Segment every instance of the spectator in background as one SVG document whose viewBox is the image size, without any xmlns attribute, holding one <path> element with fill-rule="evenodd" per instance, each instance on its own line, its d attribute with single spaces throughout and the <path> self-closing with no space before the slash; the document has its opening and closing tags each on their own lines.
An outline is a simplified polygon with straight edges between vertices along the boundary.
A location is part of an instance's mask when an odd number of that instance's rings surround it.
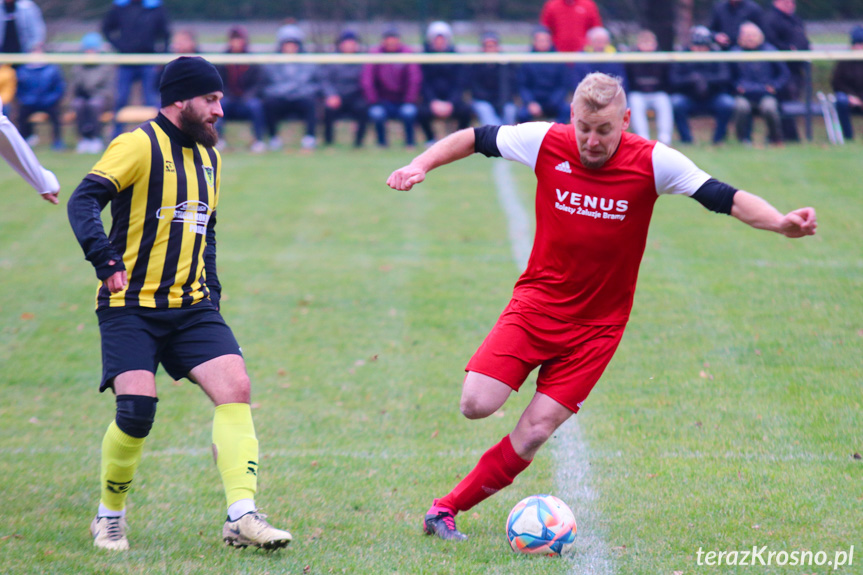
<svg viewBox="0 0 863 575">
<path fill-rule="evenodd" d="M 175 54 L 182 55 L 190 55 L 199 53 L 199 48 L 196 35 L 191 29 L 182 29 L 177 31 L 172 35 L 170 43 L 170 51 Z"/>
<path fill-rule="evenodd" d="M 386 119 L 397 118 L 403 122 L 405 135 L 405 144 L 408 148 L 415 146 L 415 136 L 414 125 L 418 113 L 417 104 L 422 82 L 422 73 L 419 65 L 414 63 L 393 63 L 389 64 L 366 64 L 363 69 L 361 79 L 364 95 L 369 105 L 369 117 L 375 124 L 378 146 L 387 147 Z M 402 44 L 399 30 L 394 27 L 389 27 L 384 30 L 381 45 L 374 49 L 373 53 L 411 53 L 411 49 Z"/>
<path fill-rule="evenodd" d="M 836 100 L 836 106 L 843 133 L 845 139 L 852 140 L 854 136 L 851 114 L 863 114 L 863 60 L 838 61 L 832 73 L 832 87 L 835 92 Z M 857 51 L 863 51 L 863 26 L 858 25 L 852 29 L 850 35 L 851 49 Z"/>
<path fill-rule="evenodd" d="M 782 51 L 810 50 L 810 44 L 806 34 L 804 22 L 796 13 L 796 0 L 773 0 L 772 6 L 763 15 L 765 41 Z M 790 73 L 790 78 L 784 90 L 778 95 L 780 102 L 798 100 L 803 96 L 810 62 L 791 61 L 786 63 Z M 787 141 L 800 141 L 794 117 L 784 117 L 782 121 L 783 138 Z"/>
<path fill-rule="evenodd" d="M 761 27 L 763 14 L 762 8 L 752 0 L 722 0 L 714 5 L 709 28 L 714 34 L 715 41 L 724 51 L 736 47 L 740 26 L 745 22 L 751 22 Z"/>
<path fill-rule="evenodd" d="M 361 147 L 365 136 L 368 118 L 368 108 L 361 84 L 362 64 L 343 63 L 323 66 L 321 76 L 321 86 L 324 98 L 324 138 L 326 146 L 334 143 L 334 131 L 336 120 L 340 118 L 349 118 L 355 121 L 356 127 L 354 138 L 354 147 Z M 360 50 L 360 39 L 356 32 L 345 28 L 336 40 L 336 52 L 342 54 L 357 54 Z"/>
<path fill-rule="evenodd" d="M 779 106 L 777 96 L 784 88 L 790 77 L 788 69 L 784 62 L 756 61 L 734 62 L 735 92 L 735 121 L 738 140 L 746 144 L 751 144 L 752 118 L 754 108 L 763 117 L 768 129 L 767 141 L 777 145 L 782 143 Z M 750 52 L 765 51 L 775 51 L 774 47 L 765 41 L 762 30 L 754 23 L 746 22 L 741 26 L 738 38 L 738 46 L 733 50 Z"/>
<path fill-rule="evenodd" d="M 598 72 L 621 78 L 624 88 L 628 93 L 629 87 L 624 64 L 616 62 L 577 63 L 574 68 L 574 81 L 573 86 L 577 86 L 589 73 Z M 617 52 L 616 48 L 611 42 L 610 32 L 604 27 L 596 27 L 587 32 L 587 44 L 584 49 L 584 53 L 605 54 L 613 54 Z"/>
<path fill-rule="evenodd" d="M 102 21 L 102 32 L 104 36 L 117 52 L 124 54 L 142 53 L 147 54 L 168 52 L 170 34 L 167 13 L 160 0 L 113 0 L 113 6 Z M 136 82 L 140 82 L 143 98 L 145 105 L 158 108 L 160 104 L 160 98 L 158 90 L 158 68 L 154 65 L 118 65 L 116 73 L 115 113 L 128 104 L 132 88 Z M 114 137 L 119 135 L 124 127 L 115 121 Z"/>
<path fill-rule="evenodd" d="M 603 23 L 597 7 L 593 0 L 547 0 L 543 6 L 540 16 L 540 23 L 550 31 L 553 43 L 556 49 L 562 52 L 580 52 L 585 48 L 587 31 L 596 27 L 601 27 Z"/>
<path fill-rule="evenodd" d="M 37 62 L 19 66 L 18 71 L 18 82 L 17 91 L 19 130 L 21 134 L 31 147 L 37 145 L 38 137 L 33 131 L 33 125 L 29 118 L 36 112 L 44 112 L 48 115 L 52 128 L 53 137 L 52 148 L 56 150 L 61 150 L 65 147 L 63 143 L 60 116 L 60 104 L 64 94 L 66 86 L 61 69 L 58 65 Z M 44 54 L 43 45 L 37 44 L 32 49 L 32 54 Z"/>
<path fill-rule="evenodd" d="M 477 117 L 481 125 L 509 125 L 515 123 L 517 109 L 513 99 L 513 94 L 517 83 L 516 69 L 512 64 L 500 63 L 475 63 L 470 66 L 468 75 L 472 102 L 472 110 Z M 482 33 L 481 40 L 482 53 L 500 53 L 500 39 L 497 33 L 489 31 Z"/>
<path fill-rule="evenodd" d="M 76 115 L 76 125 L 79 139 L 76 148 L 76 153 L 100 153 L 104 150 L 101 115 L 110 109 L 113 81 L 113 67 L 105 64 L 76 64 L 72 69 L 70 87 L 71 105 Z M 104 40 L 98 32 L 90 32 L 81 39 L 81 52 L 88 54 L 98 53 L 102 51 Z"/>
<path fill-rule="evenodd" d="M 44 45 L 46 38 L 46 29 L 40 8 L 31 0 L 3 0 L 0 6 L 0 15 L 4 24 L 0 28 L 0 53 L 29 53 L 38 45 Z"/>
<path fill-rule="evenodd" d="M 673 93 L 671 97 L 675 123 L 682 142 L 690 144 L 693 140 L 688 121 L 691 115 L 709 114 L 714 117 L 716 124 L 712 142 L 718 144 L 725 140 L 727 132 L 727 126 L 734 112 L 734 98 L 730 95 L 732 76 L 731 66 L 728 62 L 710 61 L 693 61 L 689 62 L 676 62 L 671 65 L 669 72 L 670 87 Z M 688 51 L 705 53 L 716 49 L 711 31 L 703 26 L 695 26 L 689 32 Z"/>
<path fill-rule="evenodd" d="M 316 97 L 318 92 L 317 65 L 308 63 L 269 64 L 265 68 L 265 82 L 263 90 L 263 105 L 267 128 L 270 137 L 269 148 L 274 151 L 282 148 L 283 143 L 278 134 L 278 121 L 295 116 L 305 123 L 305 133 L 301 140 L 301 148 L 308 151 L 316 148 L 316 124 L 317 120 Z M 293 23 L 280 27 L 277 33 L 277 51 L 284 54 L 297 54 L 303 52 L 304 35 L 301 29 Z"/>
<path fill-rule="evenodd" d="M 648 110 L 654 110 L 657 133 L 657 140 L 670 146 L 674 124 L 673 109 L 668 91 L 668 64 L 663 62 L 645 62 L 626 65 L 626 74 L 630 87 L 628 102 L 631 112 L 631 127 L 634 133 L 646 139 L 650 139 L 649 133 Z M 658 45 L 656 36 L 651 30 L 643 30 L 637 34 L 636 48 L 638 52 L 656 52 Z"/>
<path fill-rule="evenodd" d="M 436 141 L 432 127 L 432 120 L 437 119 L 455 119 L 458 131 L 469 127 L 471 116 L 471 107 L 463 98 L 466 87 L 466 66 L 462 64 L 451 63 L 447 64 L 421 64 L 422 81 L 421 86 L 422 102 L 418 109 L 418 119 L 429 146 Z M 445 22 L 437 21 L 431 23 L 427 29 L 425 49 L 426 53 L 455 53 L 455 48 L 452 41 L 452 28 Z"/>
<path fill-rule="evenodd" d="M 224 123 L 229 120 L 250 120 L 253 136 L 250 151 L 254 153 L 260 153 L 266 150 L 264 136 L 266 124 L 263 104 L 257 93 L 262 81 L 261 67 L 244 63 L 222 65 L 217 67 L 224 84 L 224 96 L 221 103 L 224 116 L 216 124 L 220 137 L 220 142 L 224 141 L 221 137 L 224 131 Z M 239 24 L 229 29 L 227 53 L 234 54 L 245 54 L 249 52 L 249 41 L 247 29 Z"/>
<path fill-rule="evenodd" d="M 15 70 L 11 65 L 5 64 L 0 64 L 0 115 L 5 115 L 4 104 L 8 107 L 8 103 L 14 100 L 17 90 L 17 74 Z"/>
<path fill-rule="evenodd" d="M 521 65 L 518 74 L 518 88 L 522 106 L 518 112 L 518 122 L 524 122 L 538 120 L 548 116 L 558 123 L 567 123 L 570 118 L 570 103 L 568 96 L 572 76 L 566 64 L 551 62 L 529 62 Z M 531 42 L 531 52 L 538 53 L 555 52 L 550 31 L 544 27 L 538 27 L 533 32 Z"/>
</svg>

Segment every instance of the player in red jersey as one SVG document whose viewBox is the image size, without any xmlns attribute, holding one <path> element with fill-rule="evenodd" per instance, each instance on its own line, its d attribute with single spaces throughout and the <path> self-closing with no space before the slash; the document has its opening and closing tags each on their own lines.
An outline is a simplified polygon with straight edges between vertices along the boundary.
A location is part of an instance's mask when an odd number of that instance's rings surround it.
<svg viewBox="0 0 863 575">
<path fill-rule="evenodd" d="M 517 161 L 533 168 L 537 176 L 535 240 L 527 268 L 516 283 L 512 300 L 467 366 L 460 407 L 467 419 L 482 419 L 497 411 L 537 366 L 537 392 L 511 433 L 482 455 L 477 465 L 449 494 L 434 501 L 424 520 L 425 533 L 460 541 L 468 537 L 456 529 L 454 517 L 512 483 L 557 428 L 578 411 L 614 354 L 629 316 L 654 203 L 663 194 L 689 195 L 714 212 L 729 214 L 755 228 L 773 231 L 794 239 L 816 233 L 816 211 L 809 207 L 782 214 L 760 197 L 715 180 L 680 153 L 664 145 L 626 132 L 630 118 L 623 89 L 618 79 L 597 72 L 586 77 L 577 87 L 571 108 L 571 125 L 534 122 L 511 126 L 487 126 L 459 131 L 445 138 L 390 175 L 387 185 L 405 192 L 424 180 L 428 171 L 476 153 Z"/>
</svg>

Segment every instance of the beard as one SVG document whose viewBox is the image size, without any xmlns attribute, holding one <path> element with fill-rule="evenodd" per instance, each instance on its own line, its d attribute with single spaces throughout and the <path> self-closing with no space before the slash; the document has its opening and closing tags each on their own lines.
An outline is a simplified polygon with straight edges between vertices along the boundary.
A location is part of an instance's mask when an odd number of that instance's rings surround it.
<svg viewBox="0 0 863 575">
<path fill-rule="evenodd" d="M 217 144 L 219 137 L 214 124 L 203 120 L 194 113 L 190 107 L 184 107 L 180 113 L 180 129 L 196 142 L 206 147 L 212 147 Z"/>
<path fill-rule="evenodd" d="M 589 169 L 599 169 L 607 162 L 608 158 L 604 157 L 600 159 L 591 159 L 584 153 L 580 153 L 580 159 L 583 166 Z"/>
</svg>

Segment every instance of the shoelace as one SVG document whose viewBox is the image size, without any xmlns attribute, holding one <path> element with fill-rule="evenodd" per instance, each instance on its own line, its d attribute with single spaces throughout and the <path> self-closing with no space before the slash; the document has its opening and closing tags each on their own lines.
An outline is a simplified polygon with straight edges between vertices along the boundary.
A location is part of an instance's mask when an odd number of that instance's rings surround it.
<svg viewBox="0 0 863 575">
<path fill-rule="evenodd" d="M 451 514 L 442 514 L 441 517 L 448 529 L 454 531 L 456 530 L 454 518 Z"/>
<path fill-rule="evenodd" d="M 121 525 L 119 517 L 111 517 L 107 518 L 105 530 L 109 540 L 118 540 L 122 538 L 123 534 Z"/>
</svg>

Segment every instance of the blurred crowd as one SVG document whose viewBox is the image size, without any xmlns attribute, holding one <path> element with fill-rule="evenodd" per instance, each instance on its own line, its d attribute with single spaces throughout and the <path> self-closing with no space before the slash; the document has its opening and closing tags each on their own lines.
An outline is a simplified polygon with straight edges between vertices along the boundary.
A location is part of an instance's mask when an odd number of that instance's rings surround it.
<svg viewBox="0 0 863 575">
<path fill-rule="evenodd" d="M 405 62 L 378 64 L 231 64 L 218 67 L 224 80 L 223 119 L 217 124 L 223 135 L 225 122 L 247 122 L 251 140 L 245 143 L 253 153 L 283 148 L 279 125 L 288 120 L 301 122 L 300 148 L 308 150 L 335 142 L 337 120 L 352 121 L 352 145 L 362 147 L 370 123 L 378 146 L 388 146 L 387 121 L 401 122 L 405 146 L 417 146 L 417 125 L 427 146 L 448 131 L 476 124 L 505 124 L 544 119 L 568 123 L 570 98 L 576 85 L 587 74 L 596 70 L 624 78 L 632 114 L 631 131 L 649 139 L 654 126 L 656 139 L 670 145 L 676 127 L 678 142 L 693 142 L 690 118 L 697 115 L 713 118 L 712 143 L 725 142 L 731 123 L 738 141 L 751 145 L 754 117 L 764 120 L 766 143 L 776 145 L 799 139 L 796 120 L 784 104 L 803 100 L 810 63 L 748 60 L 741 62 L 695 61 L 668 63 L 532 63 L 420 64 Z M 142 105 L 157 108 L 160 66 L 77 64 L 65 75 L 58 64 L 32 63 L 16 66 L 0 65 L 0 104 L 32 146 L 37 143 L 33 122 L 46 120 L 51 126 L 53 148 L 65 148 L 61 124 L 75 121 L 78 153 L 100 153 L 106 139 L 125 130 L 120 113 L 136 93 Z M 708 23 L 692 27 L 682 49 L 694 52 L 730 51 L 757 52 L 808 50 L 810 46 L 804 23 L 796 14 L 795 0 L 776 0 L 765 10 L 752 0 L 719 0 Z M 81 53 L 97 53 L 112 49 L 121 54 L 199 53 L 194 30 L 171 30 L 167 11 L 160 0 L 114 0 L 97 31 L 88 32 L 80 41 Z M 605 54 L 620 51 L 654 52 L 659 48 L 656 36 L 651 30 L 639 30 L 632 46 L 616 45 L 593 0 L 546 0 L 528 42 L 530 52 L 578 52 Z M 0 28 L 0 51 L 7 53 L 45 53 L 45 26 L 40 9 L 32 0 L 0 0 L 4 24 Z M 831 75 L 835 103 L 845 140 L 854 138 L 851 114 L 863 114 L 863 60 L 837 62 Z M 343 29 L 333 41 L 334 53 L 413 53 L 397 26 L 387 26 L 374 46 L 368 46 L 355 29 Z M 427 27 L 422 46 L 425 53 L 455 53 L 452 25 L 438 20 Z M 304 30 L 294 22 L 278 28 L 273 46 L 276 53 L 297 54 L 307 51 Z M 224 51 L 236 54 L 250 53 L 249 32 L 241 25 L 228 29 Z M 487 29 L 478 38 L 480 52 L 500 53 L 502 39 L 496 31 Z M 851 30 L 850 43 L 852 50 L 863 50 L 863 25 Z"/>
</svg>

